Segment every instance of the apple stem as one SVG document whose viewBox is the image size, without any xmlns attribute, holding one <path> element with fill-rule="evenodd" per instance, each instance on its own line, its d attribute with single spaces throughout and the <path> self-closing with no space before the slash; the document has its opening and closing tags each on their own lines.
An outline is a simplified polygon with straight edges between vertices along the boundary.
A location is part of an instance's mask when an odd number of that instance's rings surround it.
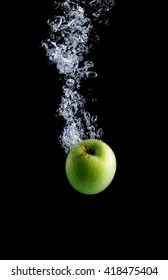
<svg viewBox="0 0 168 280">
<path fill-rule="evenodd" d="M 90 150 L 86 144 L 84 146 L 84 152 L 89 155 L 94 155 L 94 151 Z"/>
</svg>

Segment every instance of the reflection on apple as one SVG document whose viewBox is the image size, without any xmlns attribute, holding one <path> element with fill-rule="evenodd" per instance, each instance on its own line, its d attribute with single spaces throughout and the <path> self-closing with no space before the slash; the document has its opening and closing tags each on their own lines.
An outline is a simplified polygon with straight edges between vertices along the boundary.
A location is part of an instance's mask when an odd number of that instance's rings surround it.
<svg viewBox="0 0 168 280">
<path fill-rule="evenodd" d="M 116 158 L 114 153 L 110 147 L 107 144 L 100 140 L 94 139 L 88 139 L 80 142 L 72 146 L 72 147 L 67 156 L 65 167 L 67 177 L 69 182 L 73 188 L 81 193 L 90 195 L 99 193 L 108 187 L 113 179 L 116 171 Z"/>
</svg>

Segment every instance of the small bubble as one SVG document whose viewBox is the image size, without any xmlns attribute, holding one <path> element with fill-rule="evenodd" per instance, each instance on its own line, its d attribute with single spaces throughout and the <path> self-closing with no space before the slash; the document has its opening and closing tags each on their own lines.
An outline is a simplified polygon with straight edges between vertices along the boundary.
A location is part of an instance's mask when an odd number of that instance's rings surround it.
<svg viewBox="0 0 168 280">
<path fill-rule="evenodd" d="M 95 127 L 92 125 L 88 127 L 88 131 L 89 130 L 93 133 L 95 133 Z"/>
<path fill-rule="evenodd" d="M 48 25 L 51 25 L 52 24 L 52 20 L 50 19 L 48 19 L 47 22 Z"/>
<path fill-rule="evenodd" d="M 93 67 L 94 66 L 93 62 L 89 61 L 85 61 L 84 64 L 85 69 L 88 70 L 88 69 Z"/>
<path fill-rule="evenodd" d="M 87 110 L 84 114 L 85 119 L 90 119 L 90 114 Z"/>
<path fill-rule="evenodd" d="M 97 12 L 92 14 L 95 18 L 98 18 L 100 15 L 101 14 Z"/>
<path fill-rule="evenodd" d="M 56 16 L 54 20 L 55 21 L 52 21 L 50 25 L 51 25 L 52 29 L 56 31 L 55 32 L 58 30 L 62 23 L 63 19 L 63 17 L 61 16 Z"/>
<path fill-rule="evenodd" d="M 92 102 L 95 103 L 97 102 L 97 98 L 92 98 Z"/>
<path fill-rule="evenodd" d="M 55 38 L 55 34 L 54 33 L 50 33 L 50 37 L 53 41 Z"/>
<path fill-rule="evenodd" d="M 68 79 L 66 82 L 66 84 L 68 87 L 72 87 L 73 86 L 75 82 L 74 79 Z"/>
<path fill-rule="evenodd" d="M 87 77 L 92 79 L 93 78 L 97 77 L 97 73 L 92 71 L 88 71 L 87 73 L 86 71 L 86 75 Z"/>
<path fill-rule="evenodd" d="M 91 122 L 94 123 L 97 121 L 97 116 L 95 115 L 91 117 Z"/>
<path fill-rule="evenodd" d="M 100 127 L 97 131 L 97 138 L 102 138 L 103 134 L 103 131 Z"/>
</svg>

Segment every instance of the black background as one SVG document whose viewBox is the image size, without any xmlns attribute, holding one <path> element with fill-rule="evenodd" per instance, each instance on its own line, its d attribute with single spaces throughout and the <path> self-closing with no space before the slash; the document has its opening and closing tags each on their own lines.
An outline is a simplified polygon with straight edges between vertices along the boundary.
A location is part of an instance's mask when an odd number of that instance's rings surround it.
<svg viewBox="0 0 168 280">
<path fill-rule="evenodd" d="M 122 1 L 117 0 L 110 17 L 110 25 L 103 28 L 100 32 L 100 41 L 91 52 L 90 56 L 95 65 L 95 69 L 99 77 L 89 85 L 91 89 L 90 93 L 86 93 L 89 111 L 98 115 L 99 124 L 103 129 L 104 133 L 102 140 L 111 146 L 117 157 L 117 172 L 111 185 L 103 192 L 94 196 L 86 196 L 76 192 L 69 184 L 66 178 L 64 169 L 66 156 L 58 141 L 58 137 L 63 129 L 64 121 L 54 115 L 59 105 L 61 96 L 61 83 L 55 66 L 49 64 L 44 52 L 40 47 L 41 41 L 48 37 L 49 31 L 46 21 L 53 15 L 53 1 L 38 1 L 20 5 L 15 18 L 16 26 L 11 26 L 9 37 L 13 47 L 8 46 L 10 50 L 9 61 L 7 65 L 6 102 L 4 120 L 8 123 L 5 127 L 5 145 L 2 149 L 5 153 L 2 186 L 1 205 L 2 225 L 1 229 L 3 249 L 1 250 L 2 258 L 11 259 L 154 259 L 163 258 L 166 245 L 166 183 L 164 179 L 165 171 L 164 130 L 165 112 L 159 73 L 158 61 L 160 57 L 157 52 L 156 22 L 140 2 Z M 97 103 L 92 105 L 90 101 L 94 97 L 98 99 Z"/>
</svg>

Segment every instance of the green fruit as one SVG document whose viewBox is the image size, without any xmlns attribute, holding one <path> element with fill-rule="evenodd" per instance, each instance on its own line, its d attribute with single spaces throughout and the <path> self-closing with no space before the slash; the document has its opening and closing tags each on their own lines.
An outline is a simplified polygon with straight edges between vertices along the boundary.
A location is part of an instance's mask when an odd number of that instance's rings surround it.
<svg viewBox="0 0 168 280">
<path fill-rule="evenodd" d="M 95 194 L 99 193 L 109 186 L 115 174 L 116 170 L 116 158 L 111 148 L 107 144 L 100 140 L 92 139 L 87 139 L 89 140 L 84 140 L 77 144 L 73 145 L 67 157 L 65 167 L 67 177 L 69 181 L 73 188 L 80 192 L 84 194 Z"/>
</svg>

